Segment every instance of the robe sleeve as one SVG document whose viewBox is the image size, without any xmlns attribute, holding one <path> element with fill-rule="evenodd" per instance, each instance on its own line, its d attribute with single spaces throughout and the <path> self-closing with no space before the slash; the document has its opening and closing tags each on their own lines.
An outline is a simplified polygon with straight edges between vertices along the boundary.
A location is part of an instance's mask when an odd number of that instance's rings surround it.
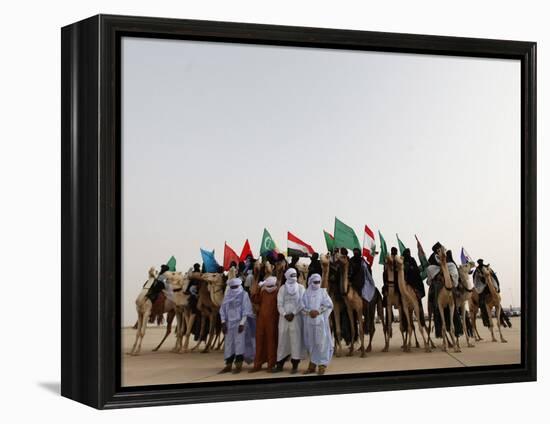
<svg viewBox="0 0 550 424">
<path fill-rule="evenodd" d="M 277 308 L 280 315 L 280 316 L 284 316 L 285 315 L 284 304 L 284 294 L 283 289 L 284 291 L 284 286 L 280 288 L 277 294 Z"/>
<path fill-rule="evenodd" d="M 225 305 L 221 304 L 223 305 L 221 306 L 219 312 L 222 324 L 225 323 L 226 319 L 226 316 Z"/>
<path fill-rule="evenodd" d="M 261 305 L 262 295 L 262 290 L 257 290 L 251 297 L 251 302 L 257 305 Z"/>
<path fill-rule="evenodd" d="M 247 293 L 245 291 L 243 295 L 242 306 L 242 317 L 240 323 L 240 325 L 244 325 L 246 322 L 248 317 L 254 317 L 254 315 L 251 302 L 249 297 Z"/>
<path fill-rule="evenodd" d="M 333 304 L 331 299 L 327 292 L 325 291 L 323 300 L 321 304 L 319 312 L 322 313 L 333 309 Z"/>
</svg>

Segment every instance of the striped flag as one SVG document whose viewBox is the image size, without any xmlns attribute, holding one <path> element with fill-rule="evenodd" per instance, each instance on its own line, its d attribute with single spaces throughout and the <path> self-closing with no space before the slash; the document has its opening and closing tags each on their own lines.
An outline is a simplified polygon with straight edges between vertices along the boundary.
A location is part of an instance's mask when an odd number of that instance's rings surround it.
<svg viewBox="0 0 550 424">
<path fill-rule="evenodd" d="M 462 246 L 461 253 L 461 263 L 464 264 L 471 262 L 474 262 L 471 257 L 466 250 Z"/>
<path fill-rule="evenodd" d="M 306 257 L 314 253 L 312 246 L 306 243 L 294 235 L 290 231 L 287 234 L 287 248 L 288 256 Z"/>
<path fill-rule="evenodd" d="M 375 251 L 376 247 L 374 235 L 373 231 L 365 224 L 364 234 L 363 249 L 363 255 L 366 259 L 369 265 L 372 266 L 374 259 Z"/>
</svg>

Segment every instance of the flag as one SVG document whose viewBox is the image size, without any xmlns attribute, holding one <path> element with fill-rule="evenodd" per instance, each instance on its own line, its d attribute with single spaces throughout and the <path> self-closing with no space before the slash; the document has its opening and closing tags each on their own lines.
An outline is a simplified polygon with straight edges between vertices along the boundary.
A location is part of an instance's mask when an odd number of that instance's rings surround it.
<svg viewBox="0 0 550 424">
<path fill-rule="evenodd" d="M 277 252 L 277 248 L 276 245 L 267 229 L 264 228 L 261 245 L 260 251 L 260 255 L 265 257 L 268 253 L 273 252 Z"/>
<path fill-rule="evenodd" d="M 176 260 L 174 256 L 171 256 L 169 260 L 168 260 L 166 264 L 171 272 L 175 272 L 176 270 Z"/>
<path fill-rule="evenodd" d="M 461 263 L 464 264 L 465 264 L 469 262 L 474 262 L 471 257 L 464 248 L 465 247 L 462 247 L 461 252 Z"/>
<path fill-rule="evenodd" d="M 235 262 L 237 265 L 239 262 L 239 257 L 235 251 L 226 243 L 224 245 L 224 257 L 223 264 L 224 270 L 229 271 L 231 262 Z"/>
<path fill-rule="evenodd" d="M 345 224 L 341 221 L 336 218 L 335 217 L 334 237 L 334 247 L 344 247 L 350 249 L 356 248 L 361 249 L 358 239 L 353 229 Z"/>
<path fill-rule="evenodd" d="M 419 256 L 420 265 L 419 267 L 422 280 L 424 280 L 427 276 L 427 269 L 429 264 L 428 261 L 427 257 L 423 249 L 417 236 L 415 234 L 415 238 L 417 242 L 418 258 Z"/>
<path fill-rule="evenodd" d="M 383 265 L 385 262 L 385 261 L 387 254 L 387 248 L 386 243 L 380 231 L 379 230 L 380 246 L 380 255 L 379 264 Z"/>
<path fill-rule="evenodd" d="M 244 262 L 247 256 L 249 256 L 249 255 L 253 257 L 253 254 L 248 240 L 247 238 L 242 249 L 239 259 L 240 262 Z"/>
<path fill-rule="evenodd" d="M 369 265 L 372 266 L 374 259 L 375 252 L 376 246 L 375 241 L 374 234 L 370 228 L 365 224 L 364 234 L 363 249 L 363 255 L 366 259 Z"/>
<path fill-rule="evenodd" d="M 210 252 L 205 250 L 201 248 L 200 250 L 205 270 L 205 272 L 211 273 L 215 273 L 218 272 L 219 265 L 214 256 L 215 251 Z"/>
<path fill-rule="evenodd" d="M 399 238 L 398 234 L 396 234 L 396 238 L 397 237 L 399 251 L 401 256 L 403 256 L 404 251 L 406 248 L 402 241 Z"/>
<path fill-rule="evenodd" d="M 287 248 L 288 256 L 306 257 L 314 253 L 312 246 L 304 242 L 294 235 L 288 231 L 287 236 Z"/>
<path fill-rule="evenodd" d="M 334 238 L 331 234 L 324 230 L 323 231 L 327 249 L 328 252 L 332 252 L 334 248 Z"/>
</svg>

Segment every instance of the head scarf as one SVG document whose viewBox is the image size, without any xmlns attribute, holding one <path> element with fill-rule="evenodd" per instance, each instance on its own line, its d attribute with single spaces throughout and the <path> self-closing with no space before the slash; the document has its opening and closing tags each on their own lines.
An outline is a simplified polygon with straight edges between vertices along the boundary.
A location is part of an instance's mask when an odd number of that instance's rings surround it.
<svg viewBox="0 0 550 424">
<path fill-rule="evenodd" d="M 319 274 L 315 273 L 310 276 L 308 280 L 308 290 L 318 290 L 320 287 L 321 277 Z"/>
<path fill-rule="evenodd" d="M 259 287 L 264 289 L 265 290 L 269 293 L 270 293 L 274 292 L 277 288 L 277 278 L 274 276 L 270 276 L 265 280 L 259 283 Z"/>
<path fill-rule="evenodd" d="M 230 302 L 234 300 L 238 296 L 242 293 L 243 289 L 242 284 L 242 280 L 239 278 L 232 278 L 226 283 L 229 287 L 226 292 L 224 298 L 223 303 Z M 238 286 L 238 288 L 230 288 L 237 286 Z"/>
<path fill-rule="evenodd" d="M 296 269 L 292 268 L 289 268 L 285 273 L 286 282 L 285 283 L 286 290 L 290 295 L 294 295 L 296 293 L 297 287 L 297 273 Z"/>
</svg>

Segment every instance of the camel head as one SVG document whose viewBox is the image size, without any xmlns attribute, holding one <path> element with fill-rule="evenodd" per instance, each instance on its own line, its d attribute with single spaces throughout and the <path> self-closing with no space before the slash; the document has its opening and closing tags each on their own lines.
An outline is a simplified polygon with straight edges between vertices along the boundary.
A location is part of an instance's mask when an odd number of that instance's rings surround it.
<svg viewBox="0 0 550 424">
<path fill-rule="evenodd" d="M 492 269 L 491 269 L 489 264 L 488 264 L 484 266 L 483 265 L 482 271 L 484 276 L 487 277 L 492 277 Z"/>
<path fill-rule="evenodd" d="M 184 291 L 188 288 L 183 286 L 187 283 L 187 286 L 189 282 L 181 272 L 166 272 L 165 274 L 167 278 L 167 282 L 169 283 L 173 290 L 175 289 L 179 290 L 180 289 Z"/>
<path fill-rule="evenodd" d="M 447 263 L 446 252 L 447 252 L 444 246 L 440 246 L 438 250 L 437 249 L 437 253 L 439 257 L 441 265 L 445 265 Z"/>
<path fill-rule="evenodd" d="M 149 279 L 154 279 L 158 276 L 158 272 L 156 270 L 154 266 L 151 266 L 148 272 Z"/>
<path fill-rule="evenodd" d="M 285 272 L 286 270 L 286 265 L 287 265 L 285 261 L 280 261 L 275 264 L 275 273 L 277 274 L 281 274 Z"/>
<path fill-rule="evenodd" d="M 328 272 L 328 271 L 330 264 L 330 255 L 331 254 L 328 253 L 320 255 L 320 261 L 323 272 Z"/>
<path fill-rule="evenodd" d="M 264 279 L 273 274 L 273 265 L 268 261 L 267 260 L 264 264 Z"/>
<path fill-rule="evenodd" d="M 335 257 L 336 261 L 342 264 L 346 264 L 349 263 L 349 258 L 347 255 L 340 253 L 342 252 L 338 250 L 335 254 Z"/>
<path fill-rule="evenodd" d="M 296 269 L 298 273 L 298 282 L 303 285 L 305 286 L 306 284 L 308 271 L 308 267 L 306 264 L 298 262 L 296 265 Z"/>
<path fill-rule="evenodd" d="M 387 266 L 390 270 L 391 269 L 393 265 L 394 259 L 391 255 L 386 255 L 385 262 L 386 268 Z"/>
</svg>

